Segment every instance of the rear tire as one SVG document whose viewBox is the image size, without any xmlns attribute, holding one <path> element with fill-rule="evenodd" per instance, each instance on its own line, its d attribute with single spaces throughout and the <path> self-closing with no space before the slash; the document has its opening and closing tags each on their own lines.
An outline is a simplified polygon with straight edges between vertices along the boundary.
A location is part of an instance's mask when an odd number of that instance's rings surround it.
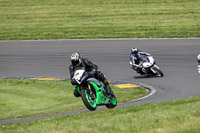
<svg viewBox="0 0 200 133">
<path fill-rule="evenodd" d="M 87 90 L 83 89 L 81 91 L 81 97 L 83 102 L 88 109 L 92 111 L 96 110 L 96 106 L 97 107 L 95 99 L 93 101 L 90 96 L 87 92 Z"/>
<path fill-rule="evenodd" d="M 111 97 L 113 98 L 109 98 L 109 104 L 104 105 L 109 109 L 114 108 L 117 106 L 117 100 L 115 96 Z"/>
<path fill-rule="evenodd" d="M 155 72 L 156 70 L 156 76 L 161 77 L 165 76 L 164 75 L 162 71 L 156 67 L 152 68 L 154 69 Z"/>
</svg>

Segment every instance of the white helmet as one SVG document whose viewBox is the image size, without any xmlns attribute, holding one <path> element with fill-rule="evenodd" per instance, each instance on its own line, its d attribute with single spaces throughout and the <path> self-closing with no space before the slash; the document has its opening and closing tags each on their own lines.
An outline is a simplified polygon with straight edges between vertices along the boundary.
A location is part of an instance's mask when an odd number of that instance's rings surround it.
<svg viewBox="0 0 200 133">
<path fill-rule="evenodd" d="M 82 60 L 79 53 L 73 53 L 71 56 L 71 62 L 74 67 L 78 67 L 81 63 L 81 59 Z"/>
<path fill-rule="evenodd" d="M 131 53 L 135 54 L 139 53 L 137 52 L 139 51 L 137 47 L 132 47 L 131 49 Z"/>
</svg>

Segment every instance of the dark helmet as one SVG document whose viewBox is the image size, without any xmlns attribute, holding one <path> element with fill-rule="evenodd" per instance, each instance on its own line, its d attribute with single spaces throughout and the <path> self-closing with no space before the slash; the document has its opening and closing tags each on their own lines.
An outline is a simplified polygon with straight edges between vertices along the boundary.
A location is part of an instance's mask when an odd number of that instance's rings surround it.
<svg viewBox="0 0 200 133">
<path fill-rule="evenodd" d="M 138 54 L 138 50 L 139 51 L 137 47 L 132 47 L 131 49 L 131 53 L 136 54 Z"/>
<path fill-rule="evenodd" d="M 81 64 L 82 60 L 79 53 L 73 53 L 71 56 L 71 62 L 74 67 L 77 67 Z"/>
</svg>

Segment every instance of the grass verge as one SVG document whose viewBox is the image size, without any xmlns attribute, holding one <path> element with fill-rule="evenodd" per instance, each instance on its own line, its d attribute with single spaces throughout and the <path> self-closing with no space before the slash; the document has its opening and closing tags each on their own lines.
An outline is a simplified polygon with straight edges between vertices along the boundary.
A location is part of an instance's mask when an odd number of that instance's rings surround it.
<svg viewBox="0 0 200 133">
<path fill-rule="evenodd" d="M 26 117 L 31 116 L 35 116 L 54 113 L 64 112 L 68 112 L 73 110 L 86 109 L 81 99 L 82 98 L 77 98 L 73 96 L 73 92 L 74 88 L 69 81 L 44 81 L 25 79 L 0 79 L 0 116 L 0 120 L 12 119 Z M 116 96 L 119 103 L 128 101 L 142 97 L 148 94 L 145 89 L 137 88 L 125 88 L 121 89 L 113 86 L 111 86 Z"/>
<path fill-rule="evenodd" d="M 48 0 L 0 0 L 0 40 L 26 40 L 49 39 L 65 39 L 100 38 L 180 38 L 200 37 L 200 0 L 116 0 L 66 0 L 52 1 Z"/>
<path fill-rule="evenodd" d="M 74 132 L 79 133 L 79 132 L 98 133 L 122 133 L 120 132 L 131 133 L 135 132 L 140 133 L 153 133 L 157 132 L 168 133 L 199 133 L 200 129 L 200 97 L 189 97 L 191 98 L 177 100 L 158 103 L 154 103 L 135 106 L 131 106 L 124 108 L 120 108 L 116 109 L 91 112 L 73 115 L 69 115 L 45 119 L 38 120 L 22 123 L 4 125 L 0 128 L 0 132 L 4 132 L 27 133 L 25 132 L 33 133 L 37 132 L 38 133 L 50 132 L 51 133 L 66 133 Z"/>
</svg>

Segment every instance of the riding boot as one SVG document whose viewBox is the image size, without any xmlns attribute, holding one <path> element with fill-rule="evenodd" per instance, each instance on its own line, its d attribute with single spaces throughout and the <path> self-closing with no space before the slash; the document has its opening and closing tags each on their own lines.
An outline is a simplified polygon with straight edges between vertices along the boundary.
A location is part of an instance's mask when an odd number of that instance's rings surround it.
<svg viewBox="0 0 200 133">
<path fill-rule="evenodd" d="M 73 93 L 75 97 L 80 97 L 81 96 L 77 90 L 77 88 L 76 86 Z"/>
<path fill-rule="evenodd" d="M 110 87 L 108 82 L 107 82 L 103 85 L 105 85 L 105 90 L 108 95 L 114 96 L 114 94 Z"/>
<path fill-rule="evenodd" d="M 111 89 L 107 80 L 102 72 L 98 71 L 97 70 L 96 75 L 98 78 L 99 79 L 100 79 L 105 86 L 105 91 L 107 95 L 115 96 L 114 95 L 114 94 Z"/>
</svg>

